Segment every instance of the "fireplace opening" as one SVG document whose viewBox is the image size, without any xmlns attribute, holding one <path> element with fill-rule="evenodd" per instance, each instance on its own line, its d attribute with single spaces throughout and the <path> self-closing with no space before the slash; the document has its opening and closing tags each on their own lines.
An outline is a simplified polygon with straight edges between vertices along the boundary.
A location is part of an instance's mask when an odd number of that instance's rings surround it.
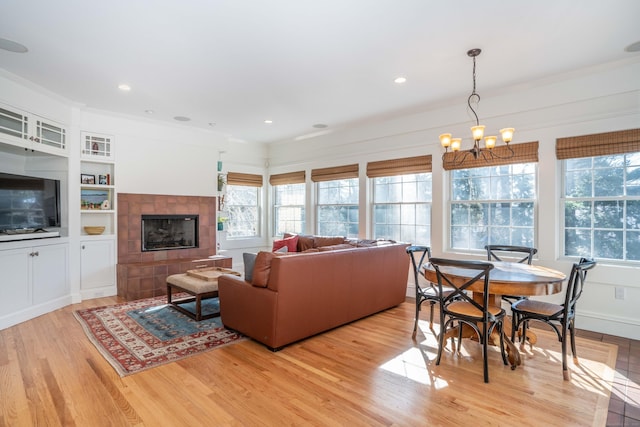
<svg viewBox="0 0 640 427">
<path fill-rule="evenodd" d="M 198 248 L 198 215 L 142 215 L 142 252 L 164 250 L 183 249 Z"/>
</svg>

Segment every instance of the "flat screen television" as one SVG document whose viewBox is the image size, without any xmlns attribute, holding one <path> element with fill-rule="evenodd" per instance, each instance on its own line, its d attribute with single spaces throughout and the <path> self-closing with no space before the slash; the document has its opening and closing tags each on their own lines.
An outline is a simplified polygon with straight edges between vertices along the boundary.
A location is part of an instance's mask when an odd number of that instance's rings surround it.
<svg viewBox="0 0 640 427">
<path fill-rule="evenodd" d="M 0 231 L 10 232 L 11 231 L 44 229 L 50 227 L 60 227 L 60 180 L 10 174 L 0 172 Z"/>
</svg>

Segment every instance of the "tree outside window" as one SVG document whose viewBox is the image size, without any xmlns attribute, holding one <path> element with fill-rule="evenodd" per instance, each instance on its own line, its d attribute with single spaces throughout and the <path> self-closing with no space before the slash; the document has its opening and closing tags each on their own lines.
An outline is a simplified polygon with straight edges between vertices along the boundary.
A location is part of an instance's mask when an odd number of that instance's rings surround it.
<svg viewBox="0 0 640 427">
<path fill-rule="evenodd" d="M 358 237 L 359 225 L 359 189 L 358 178 L 350 178 L 335 180 L 317 182 L 317 192 L 318 196 L 317 205 L 317 226 L 318 234 L 325 235 L 335 236 Z"/>
<path fill-rule="evenodd" d="M 274 217 L 274 235 L 279 236 L 285 233 L 303 233 L 305 229 L 305 183 L 293 184 L 276 185 L 273 187 L 274 195 L 274 203 L 273 207 Z"/>
<path fill-rule="evenodd" d="M 260 187 L 236 185 L 227 185 L 226 204 L 228 213 L 227 234 L 227 238 L 234 238 L 255 237 L 259 236 L 259 193 Z"/>
</svg>

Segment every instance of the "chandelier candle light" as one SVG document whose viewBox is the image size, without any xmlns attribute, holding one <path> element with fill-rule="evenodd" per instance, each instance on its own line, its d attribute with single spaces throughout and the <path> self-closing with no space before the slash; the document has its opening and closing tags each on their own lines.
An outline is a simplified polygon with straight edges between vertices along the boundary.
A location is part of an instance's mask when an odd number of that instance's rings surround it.
<svg viewBox="0 0 640 427">
<path fill-rule="evenodd" d="M 513 138 L 514 128 L 505 128 L 500 130 L 501 136 L 509 152 L 507 155 L 500 156 L 492 150 L 496 145 L 497 136 L 488 136 L 484 137 L 484 132 L 485 126 L 479 124 L 478 116 L 472 105 L 473 100 L 479 104 L 480 96 L 476 91 L 476 57 L 481 53 L 481 49 L 476 48 L 468 51 L 467 55 L 473 58 L 473 90 L 467 101 L 469 109 L 472 111 L 476 121 L 476 125 L 471 127 L 472 136 L 474 141 L 473 148 L 460 152 L 462 138 L 452 138 L 452 133 L 444 133 L 439 136 L 441 144 L 445 149 L 443 156 L 443 163 L 458 165 L 462 164 L 470 153 L 475 160 L 481 157 L 487 162 L 494 158 L 510 158 L 515 154 L 509 144 Z M 449 151 L 449 147 L 454 154 L 451 160 L 445 160 L 446 155 Z M 485 142 L 484 149 L 480 147 L 480 141 L 484 138 Z"/>
</svg>

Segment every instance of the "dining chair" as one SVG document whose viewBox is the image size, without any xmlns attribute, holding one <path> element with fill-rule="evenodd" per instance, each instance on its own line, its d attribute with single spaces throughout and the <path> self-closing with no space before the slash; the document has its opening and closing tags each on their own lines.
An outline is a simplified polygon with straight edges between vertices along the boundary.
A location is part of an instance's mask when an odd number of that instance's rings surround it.
<svg viewBox="0 0 640 427">
<path fill-rule="evenodd" d="M 504 257 L 509 255 L 516 256 L 516 262 L 531 265 L 533 260 L 533 256 L 537 253 L 537 249 L 532 247 L 507 245 L 486 245 L 485 249 L 487 252 L 487 259 L 490 261 L 494 260 L 497 261 L 504 261 L 499 257 Z M 527 299 L 523 296 L 511 295 L 501 295 L 502 300 L 510 304 L 512 304 L 521 299 Z"/>
<path fill-rule="evenodd" d="M 562 347 L 562 358 L 563 376 L 565 380 L 570 380 L 570 375 L 567 365 L 567 332 L 569 332 L 574 363 L 578 364 L 575 342 L 575 324 L 576 304 L 582 293 L 588 271 L 597 264 L 593 259 L 581 258 L 579 262 L 573 264 L 567 286 L 563 305 L 529 299 L 516 301 L 512 306 L 512 329 L 511 338 L 514 342 L 516 332 L 522 325 L 522 331 L 520 339 L 521 347 L 526 341 L 526 335 L 529 324 L 532 320 L 543 322 L 551 326 L 557 335 Z"/>
<path fill-rule="evenodd" d="M 433 315 L 434 305 L 440 302 L 440 294 L 438 289 L 433 283 L 429 283 L 428 286 L 421 286 L 419 279 L 420 275 L 420 270 L 426 259 L 431 259 L 431 254 L 430 247 L 426 246 L 413 245 L 406 248 L 406 251 L 410 256 L 414 279 L 415 289 L 415 319 L 412 337 L 414 340 L 417 333 L 417 329 L 422 303 L 428 301 L 430 305 L 430 320 L 429 327 L 433 328 Z M 445 289 L 444 294 L 452 293 L 452 289 Z"/>
<path fill-rule="evenodd" d="M 496 329 L 499 336 L 501 356 L 504 364 L 508 364 L 505 350 L 503 332 L 503 321 L 506 314 L 505 310 L 489 303 L 490 272 L 493 268 L 492 263 L 477 261 L 444 259 L 440 258 L 431 258 L 430 262 L 436 272 L 438 287 L 441 297 L 439 345 L 436 365 L 439 365 L 445 340 L 445 335 L 448 329 L 456 327 L 453 323 L 457 321 L 459 339 L 461 338 L 463 325 L 467 325 L 473 329 L 477 335 L 482 346 L 484 378 L 485 383 L 489 383 L 488 368 L 488 343 L 491 335 Z M 482 301 L 475 301 L 468 288 L 476 282 L 483 282 Z M 443 291 L 446 287 L 450 287 L 453 291 L 445 295 Z"/>
</svg>

